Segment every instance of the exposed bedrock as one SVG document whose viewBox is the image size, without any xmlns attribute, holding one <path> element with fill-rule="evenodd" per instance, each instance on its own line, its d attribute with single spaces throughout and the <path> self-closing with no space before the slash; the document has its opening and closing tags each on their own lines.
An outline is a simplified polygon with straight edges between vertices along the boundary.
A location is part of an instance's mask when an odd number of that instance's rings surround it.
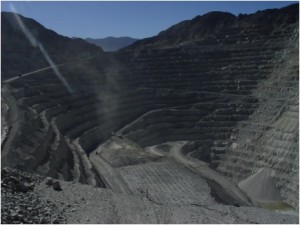
<svg viewBox="0 0 300 225">
<path fill-rule="evenodd" d="M 77 63 L 69 63 L 58 68 L 67 82 L 67 88 L 52 70 L 43 71 L 20 77 L 2 85 L 6 90 L 6 99 L 12 98 L 13 110 L 8 111 L 8 115 L 16 115 L 13 111 L 18 111 L 18 121 L 12 128 L 4 144 L 2 163 L 61 179 L 77 181 L 103 187 L 117 182 L 117 189 L 127 193 L 137 192 L 138 186 L 126 188 L 132 175 L 140 177 L 139 170 L 146 174 L 148 170 L 167 168 L 164 177 L 170 176 L 171 184 L 176 177 L 169 175 L 176 165 L 167 160 L 159 161 L 157 157 L 147 156 L 144 149 L 170 142 L 186 142 L 181 151 L 186 156 L 204 161 L 209 165 L 208 169 L 217 171 L 236 184 L 250 176 L 261 168 L 271 168 L 274 172 L 271 176 L 284 201 L 296 208 L 298 204 L 299 174 L 298 129 L 298 83 L 299 79 L 298 62 L 298 18 L 292 6 L 293 10 L 273 11 L 270 24 L 261 24 L 251 16 L 229 16 L 225 22 L 211 30 L 193 29 L 197 22 L 204 23 L 201 18 L 191 21 L 185 34 L 178 24 L 154 38 L 136 42 L 133 46 L 114 53 L 105 53 L 93 56 Z M 140 153 L 130 151 L 122 145 L 110 156 L 108 161 L 117 168 L 115 172 L 111 172 L 106 157 L 97 159 L 96 152 L 112 138 L 124 138 L 140 146 Z M 190 185 L 194 175 L 189 174 L 181 164 L 183 177 L 188 177 L 186 182 Z M 175 41 L 169 41 L 170 36 L 177 29 L 179 35 Z M 117 158 L 123 159 L 126 163 L 122 172 Z M 135 155 L 132 159 L 126 158 L 122 151 Z M 117 176 L 116 180 L 108 180 L 108 176 Z M 152 189 L 155 197 L 155 179 Z M 176 195 L 171 198 L 175 201 L 179 201 Z M 195 188 L 189 186 L 191 194 Z M 171 151 L 165 145 L 165 152 Z M 264 14 L 257 13 L 260 19 Z M 103 171 L 109 175 L 103 177 Z M 192 194 L 188 196 L 192 202 Z M 183 186 L 178 187 L 182 192 Z"/>
</svg>

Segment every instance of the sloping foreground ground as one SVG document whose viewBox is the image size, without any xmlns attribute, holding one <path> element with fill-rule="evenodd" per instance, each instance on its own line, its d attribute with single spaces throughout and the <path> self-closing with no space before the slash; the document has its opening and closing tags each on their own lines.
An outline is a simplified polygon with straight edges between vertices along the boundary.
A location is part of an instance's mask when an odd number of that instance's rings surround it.
<svg viewBox="0 0 300 225">
<path fill-rule="evenodd" d="M 113 136 L 90 155 L 90 160 L 108 189 L 99 188 L 74 182 L 60 181 L 61 190 L 57 191 L 47 184 L 47 179 L 36 175 L 31 175 L 14 170 L 12 174 L 6 175 L 2 187 L 2 206 L 3 214 L 2 221 L 11 223 L 20 222 L 48 222 L 85 223 L 214 223 L 298 223 L 299 216 L 276 213 L 269 210 L 254 207 L 253 202 L 234 184 L 208 167 L 206 163 L 184 156 L 181 151 L 182 147 L 187 142 L 168 142 L 163 145 L 170 145 L 170 152 L 165 152 L 158 149 L 145 150 L 132 141 L 120 136 Z M 9 181 L 14 181 L 13 176 L 29 184 L 35 188 L 24 193 L 17 190 L 11 190 Z"/>
<path fill-rule="evenodd" d="M 30 182 L 34 189 L 25 193 L 12 191 L 7 185 L 2 182 L 1 197 L 1 205 L 2 223 L 69 223 L 73 224 L 122 223 L 207 223 L 215 224 L 220 223 L 268 223 L 273 224 L 298 223 L 298 217 L 280 214 L 267 210 L 250 207 L 237 207 L 220 205 L 212 202 L 208 205 L 203 205 L 185 202 L 185 204 L 177 204 L 173 202 L 167 202 L 163 203 L 153 201 L 149 196 L 143 195 L 120 194 L 108 189 L 96 188 L 89 185 L 83 185 L 79 183 L 60 181 L 62 191 L 56 191 L 50 186 L 44 183 L 47 181 L 43 177 L 6 168 L 5 171 L 10 171 L 8 175 L 4 175 L 2 170 L 2 177 L 9 178 L 13 176 L 24 182 Z"/>
<path fill-rule="evenodd" d="M 56 192 L 49 188 L 44 183 L 37 187 L 37 191 L 46 199 L 50 199 L 59 206 L 67 202 L 72 206 L 65 208 L 67 223 L 213 223 L 276 223 L 298 223 L 298 217 L 283 215 L 262 209 L 246 207 L 233 207 L 214 204 L 205 206 L 201 205 L 193 204 L 180 205 L 171 203 L 167 204 L 162 204 L 156 203 L 144 196 L 140 196 L 119 194 L 107 189 L 94 188 L 87 185 L 74 184 L 70 182 L 62 182 L 62 192 Z"/>
</svg>

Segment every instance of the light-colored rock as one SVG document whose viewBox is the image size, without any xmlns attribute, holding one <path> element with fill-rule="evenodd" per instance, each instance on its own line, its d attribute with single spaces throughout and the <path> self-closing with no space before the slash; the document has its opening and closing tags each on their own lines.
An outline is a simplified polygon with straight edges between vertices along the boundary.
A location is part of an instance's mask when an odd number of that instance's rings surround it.
<svg viewBox="0 0 300 225">
<path fill-rule="evenodd" d="M 241 181 L 238 185 L 239 187 L 253 199 L 260 201 L 281 201 L 281 195 L 279 190 L 275 185 L 273 181 L 271 176 L 272 170 L 268 168 L 261 168 L 254 174 L 249 177 L 245 180 Z"/>
</svg>

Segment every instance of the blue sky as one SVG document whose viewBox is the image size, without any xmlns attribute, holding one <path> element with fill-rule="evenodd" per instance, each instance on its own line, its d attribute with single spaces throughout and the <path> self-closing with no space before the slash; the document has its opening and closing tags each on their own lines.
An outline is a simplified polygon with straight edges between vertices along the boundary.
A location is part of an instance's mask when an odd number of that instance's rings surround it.
<svg viewBox="0 0 300 225">
<path fill-rule="evenodd" d="M 217 1 L 165 2 L 103 2 L 72 1 L 66 2 L 39 2 L 31 1 L 17 2 L 1 1 L 1 11 L 12 11 L 11 4 L 22 15 L 28 17 L 33 18 L 46 27 L 53 30 L 62 35 L 71 37 L 92 38 L 101 38 L 109 36 L 129 36 L 137 38 L 143 38 L 153 36 L 173 25 L 183 20 L 191 19 L 196 16 L 204 14 L 210 11 L 223 11 L 230 12 L 236 15 L 240 13 L 250 13 L 269 8 L 280 8 L 296 2 L 280 1 L 269 1 L 265 2 L 261 1 L 253 1 L 215 2 Z"/>
</svg>

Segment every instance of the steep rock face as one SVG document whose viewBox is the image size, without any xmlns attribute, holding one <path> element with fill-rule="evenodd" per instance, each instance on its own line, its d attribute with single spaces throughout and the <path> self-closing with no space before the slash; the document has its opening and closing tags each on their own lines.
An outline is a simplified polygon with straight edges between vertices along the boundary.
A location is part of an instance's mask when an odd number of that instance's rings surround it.
<svg viewBox="0 0 300 225">
<path fill-rule="evenodd" d="M 275 184 L 279 187 L 284 200 L 296 207 L 298 202 L 297 162 L 298 128 L 289 124 L 298 124 L 297 113 L 298 61 L 293 59 L 298 52 L 298 45 L 294 48 L 298 35 L 298 4 L 278 10 L 264 11 L 251 15 L 241 15 L 237 17 L 227 13 L 213 12 L 179 24 L 153 38 L 139 41 L 117 53 L 96 54 L 88 59 L 66 64 L 59 67 L 60 72 L 74 92 L 70 93 L 52 71 L 44 71 L 25 76 L 8 83 L 9 87 L 8 94 L 16 99 L 19 110 L 24 113 L 26 119 L 20 124 L 21 128 L 11 146 L 3 146 L 11 150 L 5 155 L 7 164 L 15 166 L 21 163 L 23 167 L 43 174 L 100 186 L 101 181 L 88 159 L 89 154 L 96 154 L 95 150 L 115 133 L 134 141 L 144 148 L 170 141 L 186 141 L 189 145 L 185 150 L 185 154 L 205 160 L 213 168 L 230 177 L 234 181 L 239 181 L 251 175 L 252 171 L 262 167 L 271 167 L 277 174 L 274 178 Z M 267 17 L 267 25 L 259 22 Z M 12 42 L 15 34 L 10 34 Z"/>
<path fill-rule="evenodd" d="M 259 83 L 257 88 L 252 94 L 259 99 L 258 106 L 248 120 L 237 124 L 237 132 L 232 135 L 227 146 L 227 152 L 225 157 L 219 165 L 218 170 L 238 181 L 246 178 L 253 173 L 256 169 L 265 167 L 274 169 L 276 175 L 273 175 L 273 179 L 281 191 L 282 196 L 295 207 L 298 207 L 299 167 L 298 161 L 299 153 L 299 141 L 298 139 L 299 131 L 298 127 L 299 121 L 298 117 L 299 113 L 298 103 L 299 99 L 298 87 L 299 89 L 298 50 L 298 31 L 296 29 L 286 41 L 286 48 L 274 59 L 279 63 L 274 68 L 270 77 Z"/>
<path fill-rule="evenodd" d="M 278 10 L 267 10 L 251 15 L 241 15 L 236 18 L 227 14 L 227 24 L 213 27 L 215 33 L 204 33 L 205 27 L 198 26 L 199 34 L 204 34 L 198 37 L 191 35 L 197 26 L 187 26 L 194 21 L 202 22 L 202 16 L 173 26 L 156 37 L 138 42 L 123 51 L 132 54 L 132 63 L 135 67 L 136 73 L 147 80 L 140 82 L 142 87 L 159 90 L 162 96 L 174 91 L 183 92 L 196 95 L 199 102 L 193 104 L 170 109 L 156 110 L 146 114 L 124 130 L 123 134 L 144 146 L 154 145 L 161 142 L 180 140 L 190 140 L 196 143 L 196 147 L 188 152 L 193 156 L 209 147 L 211 155 L 205 159 L 219 171 L 238 182 L 248 177 L 257 169 L 264 167 L 269 167 L 275 170 L 274 180 L 284 199 L 294 206 L 298 206 L 298 125 L 298 107 L 297 103 L 298 99 L 298 4 Z M 213 13 L 205 16 L 213 16 L 220 13 Z M 179 44 L 183 47 L 172 47 Z M 173 35 L 172 41 L 167 40 Z"/>
</svg>

